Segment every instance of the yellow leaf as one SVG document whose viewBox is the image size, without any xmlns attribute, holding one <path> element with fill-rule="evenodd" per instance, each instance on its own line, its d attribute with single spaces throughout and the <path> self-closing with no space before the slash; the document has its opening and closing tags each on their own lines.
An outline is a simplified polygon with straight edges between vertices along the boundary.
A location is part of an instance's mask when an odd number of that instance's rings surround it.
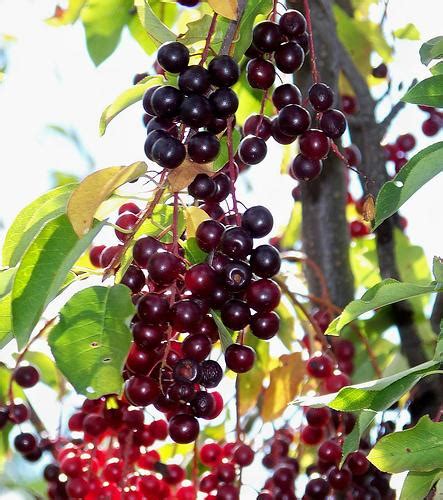
<svg viewBox="0 0 443 500">
<path fill-rule="evenodd" d="M 146 172 L 147 167 L 144 162 L 137 162 L 129 166 L 109 167 L 98 171 L 91 174 L 84 179 L 73 192 L 68 202 L 67 209 L 67 214 L 76 234 L 80 237 L 87 233 L 92 226 L 94 216 L 101 203 L 105 200 L 113 193 L 115 189 L 129 181 L 136 179 Z"/>
<path fill-rule="evenodd" d="M 195 236 L 198 227 L 200 223 L 209 218 L 207 213 L 203 210 L 197 207 L 191 206 L 185 208 L 185 213 L 186 233 L 188 239 Z"/>
<path fill-rule="evenodd" d="M 239 404 L 239 411 L 240 415 L 244 415 L 252 408 L 257 405 L 257 401 L 262 390 L 262 384 L 266 374 L 261 368 L 256 365 L 248 372 L 239 375 L 239 384 L 238 388 L 239 392 L 239 396 L 238 400 Z"/>
<path fill-rule="evenodd" d="M 217 173 L 212 171 L 212 163 L 204 164 L 200 164 L 187 159 L 185 159 L 183 163 L 177 168 L 171 171 L 168 176 L 168 180 L 171 187 L 171 191 L 176 192 L 181 191 L 191 184 L 197 175 L 201 173 L 204 173 L 211 176 Z"/>
<path fill-rule="evenodd" d="M 263 404 L 261 410 L 261 415 L 264 421 L 271 421 L 280 416 L 284 411 L 289 403 L 294 400 L 298 393 L 299 386 L 304 376 L 304 364 L 301 357 L 301 353 L 295 351 L 295 353 L 280 356 L 280 366 L 271 371 L 270 378 L 270 383 L 264 394 Z"/>
<path fill-rule="evenodd" d="M 237 0 L 207 0 L 212 9 L 218 14 L 229 19 L 233 20 L 237 20 L 238 10 L 238 4 Z"/>
</svg>

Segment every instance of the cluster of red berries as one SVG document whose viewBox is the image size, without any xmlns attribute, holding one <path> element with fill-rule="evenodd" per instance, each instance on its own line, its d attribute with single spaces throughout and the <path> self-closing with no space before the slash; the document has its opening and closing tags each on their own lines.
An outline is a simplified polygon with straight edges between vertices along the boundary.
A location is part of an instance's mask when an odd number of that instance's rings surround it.
<svg viewBox="0 0 443 500">
<path fill-rule="evenodd" d="M 384 149 L 386 153 L 387 160 L 393 162 L 395 168 L 395 172 L 398 173 L 401 169 L 408 161 L 408 157 L 407 153 L 414 149 L 416 145 L 416 140 L 413 134 L 409 133 L 404 133 L 406 134 L 399 135 L 396 140 L 392 143 L 384 145 Z"/>
<path fill-rule="evenodd" d="M 157 54 L 157 60 L 160 66 L 169 73 L 178 74 L 178 88 L 171 85 L 156 86 L 148 89 L 143 98 L 143 107 L 148 115 L 145 119 L 147 136 L 145 143 L 145 152 L 148 158 L 164 168 L 173 169 L 182 164 L 186 157 L 197 163 L 208 163 L 216 158 L 220 150 L 220 145 L 217 135 L 226 129 L 228 119 L 234 115 L 238 107 L 238 97 L 230 87 L 238 81 L 240 73 L 239 67 L 235 60 L 226 54 L 214 57 L 206 68 L 201 64 L 189 65 L 190 55 L 188 48 L 179 42 L 167 42 L 160 47 Z"/>
<path fill-rule="evenodd" d="M 436 108 L 424 105 L 419 105 L 418 108 L 428 114 L 428 118 L 422 123 L 422 131 L 424 135 L 431 137 L 437 135 L 443 127 L 443 112 Z"/>
</svg>

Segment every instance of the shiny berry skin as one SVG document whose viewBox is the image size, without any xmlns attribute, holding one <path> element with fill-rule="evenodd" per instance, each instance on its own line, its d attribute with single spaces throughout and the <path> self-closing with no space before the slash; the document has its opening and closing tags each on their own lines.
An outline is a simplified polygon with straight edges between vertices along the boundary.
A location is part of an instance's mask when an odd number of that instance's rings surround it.
<svg viewBox="0 0 443 500">
<path fill-rule="evenodd" d="M 212 115 L 209 124 L 208 122 L 207 128 L 208 132 L 210 132 L 214 134 L 218 134 L 224 131 L 227 127 L 227 119 L 213 116 Z"/>
<path fill-rule="evenodd" d="M 192 326 L 200 322 L 203 316 L 200 308 L 197 303 L 192 300 L 185 299 L 175 302 L 172 306 L 170 312 L 170 319 L 171 325 L 177 332 L 188 332 Z"/>
<path fill-rule="evenodd" d="M 286 11 L 280 18 L 279 23 L 280 28 L 282 33 L 290 39 L 303 34 L 306 29 L 306 21 L 304 16 L 299 11 L 291 9 Z"/>
<path fill-rule="evenodd" d="M 123 276 L 120 283 L 126 285 L 134 294 L 141 291 L 145 284 L 145 277 L 142 271 L 136 266 L 130 265 Z"/>
<path fill-rule="evenodd" d="M 173 416 L 169 422 L 168 429 L 169 434 L 172 440 L 177 443 L 182 444 L 186 444 L 194 441 L 198 436 L 200 428 L 198 421 L 194 416 L 183 414 L 179 414 L 174 416 Z"/>
<path fill-rule="evenodd" d="M 215 407 L 215 401 L 211 393 L 204 391 L 198 391 L 195 395 L 190 404 L 191 407 L 195 416 L 200 418 L 211 419 L 211 416 L 214 411 Z"/>
<path fill-rule="evenodd" d="M 250 259 L 250 264 L 253 272 L 258 276 L 264 278 L 269 278 L 275 275 L 280 271 L 281 261 L 279 253 L 272 245 L 260 245 L 252 251 Z"/>
<path fill-rule="evenodd" d="M 199 454 L 201 462 L 206 466 L 211 467 L 217 464 L 222 457 L 222 450 L 219 444 L 215 443 L 207 443 L 202 446 Z"/>
<path fill-rule="evenodd" d="M 308 425 L 302 429 L 300 436 L 301 441 L 306 444 L 311 445 L 317 445 L 322 441 L 324 437 L 324 433 L 323 428 L 319 427 L 315 427 Z"/>
<path fill-rule="evenodd" d="M 238 487 L 237 487 L 232 484 L 226 483 L 224 483 L 219 486 L 217 490 L 217 494 L 215 498 L 217 500 L 239 500 L 240 498 L 240 493 Z"/>
<path fill-rule="evenodd" d="M 167 390 L 167 398 L 173 401 L 181 401 L 188 402 L 192 400 L 195 395 L 196 390 L 194 384 L 187 382 L 175 382 L 169 386 Z"/>
<path fill-rule="evenodd" d="M 364 237 L 370 233 L 370 231 L 367 225 L 361 221 L 359 220 L 355 220 L 350 222 L 349 227 L 351 237 L 356 238 Z"/>
<path fill-rule="evenodd" d="M 196 236 L 197 242 L 200 248 L 206 252 L 211 252 L 209 251 L 215 250 L 219 243 L 225 229 L 222 223 L 213 220 L 206 220 L 201 223 L 198 227 L 196 232 Z"/>
<path fill-rule="evenodd" d="M 295 179 L 302 181 L 308 181 L 312 180 L 316 178 L 321 174 L 322 170 L 322 162 L 319 160 L 312 160 L 307 158 L 300 154 L 295 157 L 291 165 L 289 173 Z"/>
<path fill-rule="evenodd" d="M 264 90 L 268 89 L 273 85 L 275 78 L 275 69 L 272 63 L 268 61 L 258 58 L 249 61 L 246 68 L 247 74 L 247 78 L 249 85 L 253 88 Z"/>
<path fill-rule="evenodd" d="M 143 97 L 143 101 L 142 102 L 144 110 L 150 115 L 154 115 L 155 114 L 153 109 L 151 105 L 151 98 L 153 94 L 160 86 L 154 86 L 147 89 Z"/>
<path fill-rule="evenodd" d="M 244 259 L 251 253 L 253 246 L 253 240 L 249 233 L 244 228 L 234 226 L 232 227 L 228 227 L 224 232 L 220 241 L 220 247 L 221 251 L 230 257 L 237 259 Z"/>
<path fill-rule="evenodd" d="M 315 478 L 317 479 L 312 479 L 308 482 L 306 486 L 305 493 L 310 499 L 325 499 L 329 493 L 330 489 L 327 481 L 321 478 Z"/>
<path fill-rule="evenodd" d="M 213 58 L 209 63 L 208 67 L 211 83 L 218 87 L 230 87 L 238 81 L 240 74 L 240 70 L 236 61 L 231 57 L 227 55 L 220 55 Z"/>
<path fill-rule="evenodd" d="M 331 376 L 334 368 L 333 363 L 330 357 L 325 354 L 319 354 L 321 355 L 311 357 L 308 361 L 306 366 L 307 372 L 310 376 L 317 378 L 325 378 Z"/>
<path fill-rule="evenodd" d="M 192 160 L 198 163 L 206 163 L 212 161 L 218 155 L 220 148 L 220 144 L 217 138 L 212 134 L 208 132 L 198 132 L 192 136 L 188 143 L 188 154 Z"/>
<path fill-rule="evenodd" d="M 90 414 L 85 417 L 83 424 L 83 430 L 92 436 L 96 437 L 103 433 L 106 430 L 107 426 L 106 422 L 104 418 L 98 415 L 94 414 Z"/>
<path fill-rule="evenodd" d="M 345 114 L 351 114 L 349 115 L 355 114 L 358 108 L 357 103 L 357 101 L 355 97 L 350 95 L 342 95 L 341 98 L 341 108 Z"/>
<path fill-rule="evenodd" d="M 291 135 L 298 135 L 307 131 L 311 124 L 311 119 L 307 110 L 300 105 L 290 104 L 281 109 L 278 116 L 278 123 L 281 130 L 284 134 Z"/>
<path fill-rule="evenodd" d="M 257 312 L 268 312 L 276 308 L 280 301 L 281 292 L 279 286 L 273 281 L 269 279 L 259 279 L 259 280 L 252 282 L 249 286 L 246 292 L 246 299 L 249 306 Z"/>
<path fill-rule="evenodd" d="M 388 69 L 386 65 L 387 64 L 382 63 L 376 67 L 373 68 L 371 74 L 376 78 L 386 78 L 388 73 Z"/>
<path fill-rule="evenodd" d="M 181 382 L 197 382 L 200 377 L 200 368 L 197 362 L 191 359 L 185 359 L 178 361 L 174 367 L 173 374 L 174 380 Z"/>
<path fill-rule="evenodd" d="M 272 128 L 272 122 L 268 117 L 256 114 L 253 114 L 248 117 L 245 122 L 243 127 L 243 131 L 245 135 L 254 135 L 266 141 L 271 136 Z"/>
<path fill-rule="evenodd" d="M 241 140 L 239 147 L 238 153 L 241 160 L 246 164 L 250 165 L 254 165 L 259 163 L 265 159 L 267 153 L 267 149 L 266 142 L 262 138 L 251 135 L 249 135 Z"/>
<path fill-rule="evenodd" d="M 211 122 L 212 116 L 212 110 L 210 102 L 206 97 L 199 95 L 191 95 L 185 98 L 180 108 L 180 118 L 183 123 L 193 128 L 198 128 L 206 126 Z"/>
<path fill-rule="evenodd" d="M 171 169 L 177 168 L 184 160 L 186 156 L 186 148 L 179 140 L 170 136 L 165 137 L 160 137 L 154 144 L 152 148 L 152 159 L 162 167 L 164 168 Z"/>
<path fill-rule="evenodd" d="M 182 269 L 181 263 L 178 257 L 171 252 L 165 251 L 163 252 L 159 252 L 153 255 L 149 260 L 147 269 L 149 274 L 150 279 L 159 284 L 171 284 L 177 279 Z"/>
<path fill-rule="evenodd" d="M 260 238 L 266 236 L 271 232 L 273 225 L 273 217 L 270 211 L 265 206 L 257 205 L 246 210 L 242 216 L 242 220 L 241 224 L 243 229 L 247 231 L 253 238 Z"/>
<path fill-rule="evenodd" d="M 352 144 L 351 145 L 345 148 L 344 147 L 343 153 L 350 166 L 352 166 L 356 167 L 360 165 L 362 160 L 362 158 L 360 150 L 356 145 Z"/>
<path fill-rule="evenodd" d="M 224 268 L 223 273 L 224 280 L 223 285 L 230 291 L 234 292 L 238 292 L 245 289 L 249 284 L 252 278 L 252 274 L 251 267 L 246 263 L 237 259 L 232 261 L 228 262 Z"/>
<path fill-rule="evenodd" d="M 321 407 L 317 408 L 313 407 L 308 409 L 306 413 L 306 419 L 309 425 L 313 427 L 325 427 L 328 423 L 330 421 L 331 415 L 330 411 L 328 407 Z"/>
<path fill-rule="evenodd" d="M 350 469 L 351 473 L 355 476 L 360 476 L 366 474 L 369 468 L 369 462 L 364 454 L 358 451 L 350 453 L 347 457 L 346 462 L 347 467 Z"/>
<path fill-rule="evenodd" d="M 340 469 L 337 467 L 333 467 L 328 474 L 328 482 L 331 487 L 335 490 L 340 491 L 345 491 L 350 485 L 352 481 L 352 474 L 348 469 L 344 468 Z"/>
<path fill-rule="evenodd" d="M 169 135 L 166 131 L 159 129 L 155 130 L 153 130 L 148 133 L 145 142 L 144 147 L 144 151 L 147 157 L 151 160 L 153 160 L 152 150 L 155 143 L 161 138 L 165 138 L 169 137 Z"/>
<path fill-rule="evenodd" d="M 329 86 L 324 83 L 315 83 L 310 87 L 309 92 L 309 100 L 311 104 L 316 111 L 323 112 L 327 110 L 332 106 L 334 98 L 334 94 L 332 90 Z"/>
<path fill-rule="evenodd" d="M 209 73 L 203 66 L 197 65 L 190 65 L 181 72 L 178 79 L 178 85 L 180 89 L 186 94 L 202 94 L 206 93 L 209 89 L 210 85 Z"/>
<path fill-rule="evenodd" d="M 342 457 L 342 449 L 340 445 L 333 441 L 330 440 L 323 442 L 320 446 L 318 450 L 318 455 L 319 459 L 326 463 L 337 464 L 339 463 Z"/>
<path fill-rule="evenodd" d="M 252 449 L 248 445 L 244 444 L 240 444 L 235 450 L 233 456 L 233 461 L 239 465 L 240 467 L 244 467 L 249 465 L 253 463 L 254 457 L 254 453 Z"/>
<path fill-rule="evenodd" d="M 36 448 L 37 444 L 36 438 L 32 434 L 28 433 L 22 433 L 17 435 L 14 439 L 14 445 L 15 449 L 21 453 L 30 453 Z"/>
<path fill-rule="evenodd" d="M 236 476 L 236 472 L 235 465 L 231 463 L 227 462 L 228 463 L 219 463 L 215 469 L 215 472 L 219 481 L 226 483 L 230 483 L 234 481 Z"/>
<path fill-rule="evenodd" d="M 334 353 L 338 360 L 347 360 L 352 359 L 355 353 L 355 349 L 354 345 L 351 341 L 344 339 L 337 339 L 333 344 L 333 349 Z"/>
<path fill-rule="evenodd" d="M 40 375 L 38 370 L 34 366 L 28 365 L 30 366 L 23 366 L 19 367 L 14 371 L 13 376 L 16 383 L 21 387 L 26 388 L 30 388 L 36 385 L 40 379 Z"/>
<path fill-rule="evenodd" d="M 264 53 L 270 52 L 274 52 L 280 45 L 283 40 L 279 25 L 277 23 L 270 21 L 263 21 L 254 26 L 252 37 L 252 42 L 255 48 Z"/>
<path fill-rule="evenodd" d="M 440 129 L 440 121 L 434 117 L 432 115 L 429 119 L 425 120 L 422 124 L 422 130 L 423 134 L 429 137 L 435 136 L 439 131 Z"/>
<path fill-rule="evenodd" d="M 280 144 L 284 144 L 285 145 L 293 143 L 296 139 L 296 135 L 290 135 L 284 134 L 281 130 L 279 122 L 278 116 L 277 116 L 273 118 L 272 123 L 272 136 L 274 140 Z"/>
<path fill-rule="evenodd" d="M 221 311 L 221 318 L 224 324 L 229 328 L 236 330 L 240 330 L 244 328 L 248 325 L 251 316 L 248 304 L 238 299 L 231 299 L 222 306 Z"/>
<path fill-rule="evenodd" d="M 163 118 L 172 118 L 178 115 L 184 96 L 182 92 L 176 88 L 169 85 L 164 85 L 155 90 L 151 97 L 151 106 L 156 116 Z"/>
<path fill-rule="evenodd" d="M 188 187 L 188 191 L 190 195 L 197 199 L 205 199 L 210 197 L 216 190 L 216 186 L 212 178 L 205 174 L 198 174 L 193 181 Z"/>
<path fill-rule="evenodd" d="M 205 201 L 219 203 L 227 198 L 230 193 L 232 185 L 231 181 L 229 176 L 223 173 L 217 173 L 213 178 L 216 188 L 215 192 Z"/>
<path fill-rule="evenodd" d="M 277 86 L 274 90 L 272 96 L 272 101 L 275 107 L 279 110 L 290 104 L 302 105 L 302 96 L 300 91 L 296 85 L 288 83 Z"/>
<path fill-rule="evenodd" d="M 149 377 L 133 376 L 126 381 L 125 386 L 125 394 L 128 400 L 135 406 L 147 406 L 155 401 L 160 393 L 160 389 L 158 383 L 153 378 Z"/>
<path fill-rule="evenodd" d="M 202 334 L 192 334 L 187 337 L 183 342 L 182 347 L 183 353 L 185 357 L 193 360 L 199 362 L 203 361 L 209 354 L 211 350 L 212 344 L 210 340 L 206 335 Z"/>
<path fill-rule="evenodd" d="M 274 56 L 276 65 L 279 70 L 284 73 L 289 74 L 293 73 L 299 70 L 303 64 L 305 55 L 303 50 L 299 44 L 293 41 L 289 41 L 280 45 L 276 51 Z"/>
<path fill-rule="evenodd" d="M 219 482 L 215 474 L 211 473 L 208 473 L 202 477 L 199 486 L 199 490 L 205 492 L 205 493 L 209 493 L 214 490 L 217 489 L 218 482 Z"/>
<path fill-rule="evenodd" d="M 237 344 L 233 344 L 229 345 L 225 352 L 225 357 L 226 365 L 228 368 L 236 373 L 244 373 L 250 370 L 254 364 L 255 358 L 255 353 L 254 349 L 249 346 Z"/>
<path fill-rule="evenodd" d="M 410 133 L 406 133 L 399 136 L 398 137 L 396 141 L 396 145 L 404 152 L 408 152 L 412 150 L 416 145 L 416 140 L 414 136 Z"/>
<path fill-rule="evenodd" d="M 119 208 L 118 213 L 120 215 L 126 212 L 128 212 L 136 214 L 140 213 L 140 208 L 134 203 L 130 202 L 122 204 Z"/>
<path fill-rule="evenodd" d="M 167 321 L 169 316 L 169 303 L 167 299 L 155 293 L 149 293 L 142 296 L 137 303 L 137 313 L 141 320 L 147 324 L 158 325 L 159 323 L 163 323 Z"/>
<path fill-rule="evenodd" d="M 204 387 L 209 388 L 213 388 L 217 386 L 221 382 L 223 375 L 223 371 L 219 363 L 215 361 L 211 360 L 206 360 L 201 363 L 200 368 L 200 376 L 199 383 Z"/>
<path fill-rule="evenodd" d="M 104 246 L 106 245 L 99 245 L 101 246 L 97 246 L 91 247 L 91 248 L 89 252 L 89 257 L 91 262 L 93 266 L 99 268 L 101 267 L 100 258 L 102 253 L 106 247 Z"/>
<path fill-rule="evenodd" d="M 326 378 L 325 383 L 325 388 L 328 393 L 338 392 L 341 389 L 351 384 L 350 378 L 344 373 L 334 374 Z"/>
<path fill-rule="evenodd" d="M 13 403 L 8 405 L 9 418 L 11 422 L 18 424 L 22 423 L 29 418 L 29 409 L 25 404 L 21 403 Z"/>
<path fill-rule="evenodd" d="M 115 224 L 119 227 L 126 230 L 130 230 L 134 228 L 138 221 L 138 217 L 134 214 L 130 213 L 126 213 L 118 217 Z M 131 233 L 124 233 L 115 229 L 115 233 L 118 239 L 123 242 L 131 237 Z"/>
<path fill-rule="evenodd" d="M 177 137 L 177 127 L 175 123 L 171 119 L 167 118 L 153 117 L 149 122 L 146 128 L 146 132 L 147 136 L 153 131 L 157 130 L 167 132 L 169 136 Z M 147 149 L 146 146 L 145 144 L 145 149 Z"/>
<path fill-rule="evenodd" d="M 280 320 L 278 315 L 273 311 L 270 312 L 260 313 L 253 315 L 250 321 L 251 332 L 258 338 L 264 340 L 268 340 L 273 337 L 278 333 L 280 325 Z"/>
<path fill-rule="evenodd" d="M 160 47 L 157 53 L 157 59 L 162 68 L 167 71 L 173 73 L 178 73 L 184 70 L 188 66 L 189 60 L 189 51 L 186 46 L 178 42 L 171 41 L 164 44 Z"/>
<path fill-rule="evenodd" d="M 328 155 L 330 147 L 330 142 L 328 138 L 324 132 L 320 130 L 315 129 L 311 129 L 304 133 L 300 136 L 299 141 L 300 151 L 303 156 L 312 160 L 320 160 L 324 158 Z"/>
<path fill-rule="evenodd" d="M 217 281 L 217 275 L 213 268 L 206 263 L 200 263 L 202 264 L 197 264 L 188 269 L 185 274 L 185 285 L 193 294 L 200 295 L 204 297 L 207 296 L 210 291 L 214 289 Z"/>
<path fill-rule="evenodd" d="M 57 481 L 60 472 L 60 468 L 57 465 L 53 464 L 49 464 L 44 468 L 44 472 L 43 474 L 46 481 L 51 482 Z"/>
<path fill-rule="evenodd" d="M 210 94 L 209 100 L 213 112 L 216 117 L 222 118 L 226 118 L 232 115 L 237 111 L 239 104 L 238 98 L 234 91 L 229 88 L 220 88 Z"/>
<path fill-rule="evenodd" d="M 146 236 L 139 239 L 135 242 L 133 249 L 133 257 L 136 263 L 142 268 L 147 268 L 148 262 L 150 257 L 156 253 L 164 249 L 162 243 L 156 239 L 150 236 Z"/>
<path fill-rule="evenodd" d="M 90 488 L 88 482 L 85 478 L 81 477 L 72 478 L 67 481 L 66 486 L 66 491 L 70 498 L 84 498 L 88 493 Z"/>
<path fill-rule="evenodd" d="M 191 328 L 191 333 L 202 333 L 207 335 L 210 339 L 213 344 L 219 340 L 219 335 L 217 326 L 214 320 L 211 316 L 205 316 L 197 325 L 193 325 L 192 330 Z"/>
<path fill-rule="evenodd" d="M 149 350 L 159 346 L 161 342 L 165 339 L 165 335 L 164 331 L 157 326 L 149 325 L 144 324 L 144 323 L 140 321 L 135 323 L 132 327 L 132 332 L 134 340 L 138 347 L 145 350 Z"/>
<path fill-rule="evenodd" d="M 331 109 L 325 112 L 324 112 L 320 120 L 320 127 L 327 136 L 333 139 L 336 139 L 342 136 L 346 129 L 346 119 L 344 115 L 341 111 L 335 109 Z"/>
</svg>

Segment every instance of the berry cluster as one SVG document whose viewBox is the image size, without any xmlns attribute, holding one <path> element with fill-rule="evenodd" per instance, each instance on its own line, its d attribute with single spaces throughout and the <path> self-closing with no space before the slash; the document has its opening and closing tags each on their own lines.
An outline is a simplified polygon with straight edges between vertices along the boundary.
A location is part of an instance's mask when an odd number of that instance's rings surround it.
<svg viewBox="0 0 443 500">
<path fill-rule="evenodd" d="M 406 163 L 407 163 L 408 159 L 407 153 L 414 149 L 416 145 L 416 140 L 414 136 L 410 133 L 404 133 L 406 134 L 399 135 L 394 143 L 384 145 L 384 149 L 386 153 L 387 160 L 393 162 L 395 167 L 395 171 L 397 174 Z"/>
<path fill-rule="evenodd" d="M 443 128 L 443 112 L 435 108 L 428 106 L 423 105 L 419 105 L 418 108 L 428 114 L 428 118 L 422 123 L 422 131 L 424 135 L 431 137 L 437 135 L 439 131 Z"/>
<path fill-rule="evenodd" d="M 208 163 L 216 158 L 220 149 L 220 144 L 216 135 L 224 131 L 227 126 L 227 120 L 235 114 L 239 104 L 237 96 L 230 87 L 238 81 L 240 70 L 234 59 L 227 55 L 214 56 L 206 69 L 202 64 L 190 64 L 190 54 L 188 48 L 179 42 L 167 42 L 158 49 L 157 61 L 166 72 L 178 74 L 178 88 L 170 85 L 156 86 L 148 89 L 143 98 L 143 106 L 147 114 L 147 137 L 145 143 L 145 152 L 148 158 L 164 168 L 173 169 L 182 164 L 186 157 L 197 163 Z"/>
</svg>

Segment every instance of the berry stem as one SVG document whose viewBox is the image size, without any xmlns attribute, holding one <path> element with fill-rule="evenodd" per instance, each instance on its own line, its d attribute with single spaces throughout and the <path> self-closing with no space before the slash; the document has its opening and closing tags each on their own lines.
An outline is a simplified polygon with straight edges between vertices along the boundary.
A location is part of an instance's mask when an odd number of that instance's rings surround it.
<svg viewBox="0 0 443 500">
<path fill-rule="evenodd" d="M 174 201 L 173 208 L 172 234 L 173 239 L 172 244 L 172 249 L 174 254 L 177 255 L 178 253 L 178 220 L 179 216 L 178 203 L 179 201 L 177 192 L 174 192 L 173 197 Z"/>
<path fill-rule="evenodd" d="M 232 132 L 233 126 L 233 118 L 232 116 L 228 118 L 227 129 L 227 142 L 228 152 L 229 170 L 231 185 L 231 192 L 233 204 L 233 209 L 235 214 L 237 225 L 240 225 L 240 219 L 237 200 L 236 196 L 235 181 L 235 167 L 234 163 L 233 142 Z"/>
<path fill-rule="evenodd" d="M 304 5 L 305 15 L 307 26 L 309 49 L 310 62 L 312 77 L 314 83 L 319 83 L 319 76 L 317 67 L 316 62 L 315 50 L 314 45 L 312 25 L 310 9 L 309 0 L 303 0 Z"/>
<path fill-rule="evenodd" d="M 207 58 L 209 53 L 211 40 L 216 28 L 218 13 L 214 12 L 208 32 L 206 39 L 205 46 L 202 53 L 201 59 L 199 65 L 202 66 L 205 62 Z"/>
</svg>

